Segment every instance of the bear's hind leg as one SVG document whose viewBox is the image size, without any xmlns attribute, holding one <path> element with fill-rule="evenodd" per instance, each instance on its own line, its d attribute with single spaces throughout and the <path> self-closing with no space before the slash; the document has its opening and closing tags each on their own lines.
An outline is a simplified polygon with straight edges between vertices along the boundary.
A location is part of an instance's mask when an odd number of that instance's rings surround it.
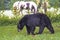
<svg viewBox="0 0 60 40">
<path fill-rule="evenodd" d="M 41 25 L 39 28 L 39 32 L 36 34 L 42 34 L 43 31 L 45 27 L 43 26 L 45 25 Z"/>
</svg>

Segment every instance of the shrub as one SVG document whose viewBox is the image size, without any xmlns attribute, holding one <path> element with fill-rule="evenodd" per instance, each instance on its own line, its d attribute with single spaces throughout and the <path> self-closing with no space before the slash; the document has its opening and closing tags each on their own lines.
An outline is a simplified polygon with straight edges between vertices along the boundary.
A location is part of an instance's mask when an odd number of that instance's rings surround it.
<svg viewBox="0 0 60 40">
<path fill-rule="evenodd" d="M 2 17 L 0 17 L 0 26 L 3 25 L 16 25 L 18 21 L 20 18 L 19 16 L 17 19 L 17 17 L 9 19 L 8 17 L 4 16 Z"/>
</svg>

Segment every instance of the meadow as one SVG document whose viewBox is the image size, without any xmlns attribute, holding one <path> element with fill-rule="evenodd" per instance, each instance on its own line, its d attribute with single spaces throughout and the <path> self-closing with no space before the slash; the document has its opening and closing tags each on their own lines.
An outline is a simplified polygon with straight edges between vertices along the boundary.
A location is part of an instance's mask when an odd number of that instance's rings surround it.
<svg viewBox="0 0 60 40">
<path fill-rule="evenodd" d="M 55 33 L 54 34 L 50 34 L 49 30 L 46 28 L 44 30 L 42 34 L 36 35 L 35 36 L 31 35 L 27 35 L 26 30 L 25 26 L 24 29 L 20 32 L 17 31 L 17 25 L 11 25 L 5 26 L 7 25 L 3 26 L 0 26 L 0 40 L 60 40 L 60 25 L 59 27 L 60 23 L 60 22 L 58 23 L 52 23 L 53 27 L 54 27 Z M 38 26 L 35 31 L 35 33 L 38 32 Z"/>
<path fill-rule="evenodd" d="M 17 0 L 7 0 L 7 3 L 6 0 L 0 0 L 0 40 L 60 40 L 60 0 L 47 0 L 49 4 L 48 7 L 50 10 L 47 10 L 48 12 L 47 12 L 47 15 L 51 19 L 51 22 L 53 27 L 55 31 L 55 33 L 54 34 L 50 34 L 49 30 L 46 28 L 44 30 L 42 34 L 39 34 L 34 36 L 33 35 L 27 35 L 27 32 L 26 32 L 26 27 L 24 27 L 24 29 L 20 32 L 17 31 L 17 24 L 19 19 L 23 17 L 22 16 L 21 17 L 17 17 L 19 14 L 18 15 L 16 14 L 16 12 L 14 12 L 15 14 L 14 15 L 17 15 L 17 16 L 15 16 L 15 18 L 9 18 L 10 14 L 8 16 L 6 16 L 8 13 L 10 13 L 10 12 L 7 12 L 7 14 L 5 13 L 6 15 L 3 14 L 3 12 L 5 11 L 5 9 L 9 8 L 8 9 L 11 9 L 12 11 L 13 8 L 12 6 L 15 1 L 17 1 Z M 35 1 L 35 0 L 31 0 L 37 3 L 38 6 L 39 5 L 39 2 L 42 2 L 43 0 L 41 0 L 41 1 L 37 0 Z M 35 33 L 39 31 L 39 28 L 37 26 L 35 31 Z M 41 13 L 42 12 L 42 9 L 39 9 Z M 27 0 L 25 0 L 26 2 Z M 50 7 L 52 8 L 50 9 Z M 1 11 L 1 9 L 3 10 Z M 22 0 L 19 0 L 22 1 Z M 56 9 L 57 8 L 57 9 Z"/>
<path fill-rule="evenodd" d="M 50 34 L 49 30 L 46 28 L 44 30 L 42 34 L 34 35 L 36 36 L 31 35 L 27 35 L 26 28 L 25 26 L 24 29 L 20 32 L 17 31 L 17 24 L 19 19 L 23 17 L 21 16 L 22 17 L 13 18 L 9 19 L 9 18 L 5 16 L 1 17 L 3 16 L 0 16 L 0 40 L 60 40 L 60 15 L 55 15 L 51 13 L 48 12 L 47 16 L 51 19 L 52 26 L 54 27 L 55 33 L 54 34 Z M 39 29 L 40 28 L 36 27 L 35 33 L 39 31 Z"/>
</svg>

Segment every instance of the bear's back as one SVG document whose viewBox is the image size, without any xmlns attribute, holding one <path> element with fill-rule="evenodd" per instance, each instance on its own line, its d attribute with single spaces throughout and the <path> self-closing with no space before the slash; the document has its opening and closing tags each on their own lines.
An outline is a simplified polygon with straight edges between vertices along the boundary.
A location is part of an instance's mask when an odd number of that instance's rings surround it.
<svg viewBox="0 0 60 40">
<path fill-rule="evenodd" d="M 48 18 L 47 15 L 41 13 L 37 13 L 37 14 L 30 14 L 30 15 L 26 15 L 22 18 L 22 20 L 21 20 L 25 25 L 35 25 L 36 26 L 39 25 L 40 23 L 42 21 L 42 22 L 48 21 Z M 43 21 L 42 20 L 43 20 Z"/>
</svg>

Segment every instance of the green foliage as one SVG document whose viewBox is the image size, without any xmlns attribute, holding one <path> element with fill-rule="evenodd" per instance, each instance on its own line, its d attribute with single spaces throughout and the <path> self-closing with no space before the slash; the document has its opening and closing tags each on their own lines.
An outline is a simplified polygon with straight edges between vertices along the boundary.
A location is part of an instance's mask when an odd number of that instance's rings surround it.
<svg viewBox="0 0 60 40">
<path fill-rule="evenodd" d="M 13 18 L 9 19 L 10 18 L 5 16 L 1 17 L 1 14 L 0 17 L 0 25 L 16 25 L 19 19 L 20 20 L 23 16 L 19 15 L 21 16 L 17 16 Z M 47 12 L 47 14 L 46 15 L 50 18 L 52 23 L 56 22 L 60 22 L 60 15 L 57 15 L 56 12 Z"/>
<path fill-rule="evenodd" d="M 60 7 L 60 0 L 49 0 L 49 4 L 53 7 L 58 8 L 56 7 Z"/>
<path fill-rule="evenodd" d="M 56 12 L 47 12 L 47 14 L 46 15 L 50 18 L 52 22 L 60 22 L 60 14 L 58 15 L 57 16 Z"/>
<path fill-rule="evenodd" d="M 4 16 L 2 17 L 0 17 L 0 26 L 3 25 L 1 26 L 6 25 L 16 25 L 18 21 L 20 18 L 13 18 L 9 19 L 8 17 Z"/>
<path fill-rule="evenodd" d="M 0 10 L 4 9 L 4 0 L 0 0 Z"/>
</svg>

